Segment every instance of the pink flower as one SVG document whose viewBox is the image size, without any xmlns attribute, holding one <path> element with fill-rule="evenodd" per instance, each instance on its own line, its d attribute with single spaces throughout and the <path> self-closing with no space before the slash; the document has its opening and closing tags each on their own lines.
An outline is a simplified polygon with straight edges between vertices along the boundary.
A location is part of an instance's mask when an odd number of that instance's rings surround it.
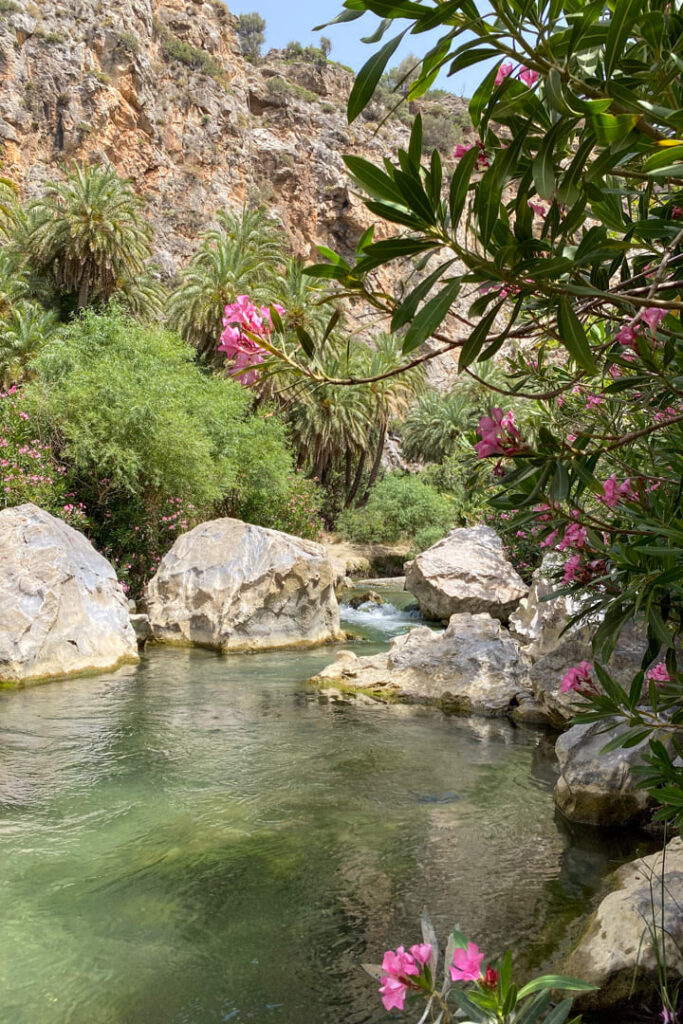
<svg viewBox="0 0 683 1024">
<path fill-rule="evenodd" d="M 603 484 L 603 495 L 598 497 L 609 507 L 614 508 L 622 498 L 634 499 L 636 496 L 631 487 L 630 478 L 626 478 L 623 483 L 617 485 L 616 474 L 612 474 Z"/>
<path fill-rule="evenodd" d="M 419 970 L 411 953 L 406 953 L 404 946 L 399 946 L 396 951 L 389 950 L 385 952 L 381 967 L 389 975 L 396 978 L 419 974 Z"/>
<path fill-rule="evenodd" d="M 506 78 L 512 73 L 514 65 L 511 61 L 504 61 L 499 67 L 494 83 L 495 87 L 500 86 Z"/>
<path fill-rule="evenodd" d="M 479 457 L 484 458 L 490 455 L 513 455 L 521 450 L 521 435 L 515 424 L 513 412 L 503 413 L 502 409 L 496 407 L 491 410 L 491 417 L 481 417 L 477 428 L 482 440 L 474 445 Z"/>
<path fill-rule="evenodd" d="M 528 205 L 535 214 L 540 217 L 546 217 L 548 210 L 545 205 L 541 203 L 537 203 L 532 200 L 528 200 Z"/>
<path fill-rule="evenodd" d="M 678 219 L 683 218 L 683 207 L 678 206 L 674 205 L 671 210 L 672 219 Z"/>
<path fill-rule="evenodd" d="M 382 976 L 379 990 L 385 1010 L 389 1011 L 393 1009 L 403 1010 L 405 1001 L 406 991 L 406 985 L 394 978 L 387 976 Z"/>
<path fill-rule="evenodd" d="M 566 693 L 572 691 L 582 692 L 585 688 L 587 684 L 592 686 L 591 674 L 593 667 L 592 663 L 587 661 L 582 661 L 579 665 L 571 669 L 564 675 L 561 685 L 561 692 Z"/>
<path fill-rule="evenodd" d="M 586 402 L 586 408 L 590 409 L 591 408 L 596 407 L 603 404 L 604 400 L 602 396 L 598 395 L 588 394 Z"/>
<path fill-rule="evenodd" d="M 540 548 L 551 547 L 556 539 L 558 535 L 558 530 L 553 530 L 544 540 L 540 542 Z"/>
<path fill-rule="evenodd" d="M 455 950 L 453 957 L 453 965 L 450 969 L 450 973 L 452 981 L 477 981 L 481 974 L 481 964 L 484 958 L 484 954 L 479 952 L 479 948 L 476 944 L 468 942 L 466 950 L 461 948 Z"/>
<path fill-rule="evenodd" d="M 586 528 L 575 523 L 571 523 L 565 530 L 563 538 L 557 545 L 557 551 L 563 551 L 569 548 L 582 549 L 585 545 L 587 541 L 587 533 Z"/>
<path fill-rule="evenodd" d="M 421 944 L 413 945 L 410 949 L 410 953 L 414 959 L 414 960 L 423 965 L 427 964 L 431 957 L 432 953 L 432 948 L 431 944 L 427 943 L 425 944 Z"/>
<path fill-rule="evenodd" d="M 572 555 L 567 561 L 564 566 L 564 570 L 562 582 L 564 584 L 568 584 L 574 580 L 581 562 L 581 559 L 579 555 Z"/>
<path fill-rule="evenodd" d="M 643 321 L 648 325 L 653 334 L 654 334 L 660 321 L 664 319 L 667 314 L 667 310 L 654 307 L 648 307 L 641 313 L 640 318 Z"/>
<path fill-rule="evenodd" d="M 536 71 L 522 66 L 522 69 L 519 75 L 519 79 L 525 83 L 528 87 L 532 87 L 539 79 L 539 73 Z"/>
<path fill-rule="evenodd" d="M 653 681 L 657 685 L 662 685 L 663 683 L 670 682 L 671 678 L 664 662 L 660 662 L 647 671 L 647 677 L 648 681 Z"/>
<path fill-rule="evenodd" d="M 636 349 L 636 344 L 638 324 L 634 325 L 628 324 L 621 328 L 619 332 L 615 335 L 613 340 L 618 343 L 631 348 Z"/>
<path fill-rule="evenodd" d="M 488 168 L 489 161 L 484 144 L 481 140 L 477 140 L 476 144 L 479 150 L 475 166 L 475 170 L 482 170 Z M 469 151 L 474 147 L 475 143 L 467 144 L 460 143 L 456 145 L 453 154 L 454 158 L 459 160 Z"/>
</svg>

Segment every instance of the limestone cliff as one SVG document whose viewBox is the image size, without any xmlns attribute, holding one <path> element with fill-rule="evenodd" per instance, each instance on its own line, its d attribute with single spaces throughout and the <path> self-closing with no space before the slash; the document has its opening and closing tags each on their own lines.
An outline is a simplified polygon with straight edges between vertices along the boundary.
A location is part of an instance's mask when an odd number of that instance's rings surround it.
<svg viewBox="0 0 683 1024">
<path fill-rule="evenodd" d="M 294 251 L 304 258 L 314 255 L 316 242 L 346 249 L 353 247 L 369 219 L 345 174 L 342 153 L 353 152 L 380 159 L 407 139 L 407 128 L 395 119 L 378 131 L 376 123 L 364 121 L 349 127 L 344 108 L 353 77 L 339 65 L 285 60 L 281 53 L 272 52 L 255 68 L 241 57 L 233 18 L 221 0 L 0 0 L 0 137 L 3 174 L 18 182 L 28 196 L 38 191 L 43 180 L 59 174 L 59 166 L 74 160 L 111 162 L 146 199 L 155 228 L 157 260 L 169 278 L 187 258 L 217 209 L 260 199 L 288 226 Z"/>
</svg>

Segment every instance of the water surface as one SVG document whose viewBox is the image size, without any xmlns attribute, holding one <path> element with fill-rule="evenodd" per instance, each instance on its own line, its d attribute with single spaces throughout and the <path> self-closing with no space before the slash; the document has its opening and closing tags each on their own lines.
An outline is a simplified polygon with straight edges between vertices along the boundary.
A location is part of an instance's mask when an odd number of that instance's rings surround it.
<svg viewBox="0 0 683 1024">
<path fill-rule="evenodd" d="M 361 961 L 377 961 L 388 946 L 417 941 L 419 912 L 427 904 L 442 935 L 456 922 L 493 958 L 509 945 L 517 948 L 522 971 L 555 962 L 565 949 L 582 914 L 595 900 L 607 869 L 634 853 L 633 844 L 564 826 L 553 813 L 553 734 L 496 721 L 456 719 L 425 709 L 337 704 L 305 686 L 304 680 L 332 660 L 331 650 L 224 657 L 200 650 L 150 649 L 139 668 L 0 694 L 0 1020 L 5 1024 L 210 1024 L 227 1021 L 284 1024 L 366 1024 L 386 1020 L 372 982 L 357 969 Z M 363 651 L 378 650 L 390 631 L 370 608 Z M 393 630 L 415 624 L 402 613 Z"/>
</svg>

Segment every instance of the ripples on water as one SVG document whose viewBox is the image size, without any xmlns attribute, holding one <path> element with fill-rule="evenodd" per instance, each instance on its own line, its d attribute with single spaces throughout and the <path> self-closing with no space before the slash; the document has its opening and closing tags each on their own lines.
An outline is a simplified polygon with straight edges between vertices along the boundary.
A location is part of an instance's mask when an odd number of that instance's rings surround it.
<svg viewBox="0 0 683 1024">
<path fill-rule="evenodd" d="M 367 1024 L 386 1020 L 372 984 L 358 969 L 359 962 L 378 960 L 386 946 L 417 941 L 420 910 L 427 904 L 442 936 L 456 920 L 493 958 L 509 944 L 519 949 L 524 966 L 534 968 L 562 952 L 578 915 L 594 898 L 606 870 L 634 848 L 561 825 L 553 815 L 554 760 L 550 735 L 502 721 L 461 720 L 424 709 L 334 704 L 301 683 L 333 658 L 331 650 L 222 657 L 205 651 L 150 650 L 139 668 L 0 694 L 0 1021 L 5 1024 L 207 1024 L 226 1021 L 286 1024 Z M 393 627 L 382 629 L 393 613 L 369 610 L 373 621 L 357 619 L 374 644 L 412 622 L 399 610 Z"/>
</svg>

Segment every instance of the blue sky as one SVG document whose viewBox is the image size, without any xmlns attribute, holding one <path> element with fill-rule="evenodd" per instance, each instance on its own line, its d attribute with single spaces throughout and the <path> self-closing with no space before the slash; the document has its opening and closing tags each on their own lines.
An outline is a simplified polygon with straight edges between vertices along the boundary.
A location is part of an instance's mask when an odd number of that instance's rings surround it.
<svg viewBox="0 0 683 1024">
<path fill-rule="evenodd" d="M 236 14 L 258 11 L 267 22 L 265 50 L 272 47 L 281 48 L 291 41 L 298 41 L 305 45 L 318 42 L 321 33 L 312 32 L 313 27 L 329 21 L 339 13 L 342 7 L 342 0 L 228 0 L 228 8 Z M 364 44 L 360 41 L 362 36 L 371 35 L 378 19 L 367 13 L 363 18 L 352 22 L 332 26 L 324 32 L 332 42 L 331 58 L 358 70 L 379 44 Z M 483 75 L 481 68 L 466 70 L 450 79 L 442 75 L 437 84 L 459 95 L 470 96 Z M 420 56 L 431 46 L 431 40 L 438 38 L 437 34 L 423 34 L 404 42 L 391 63 L 396 64 L 411 51 Z"/>
</svg>

